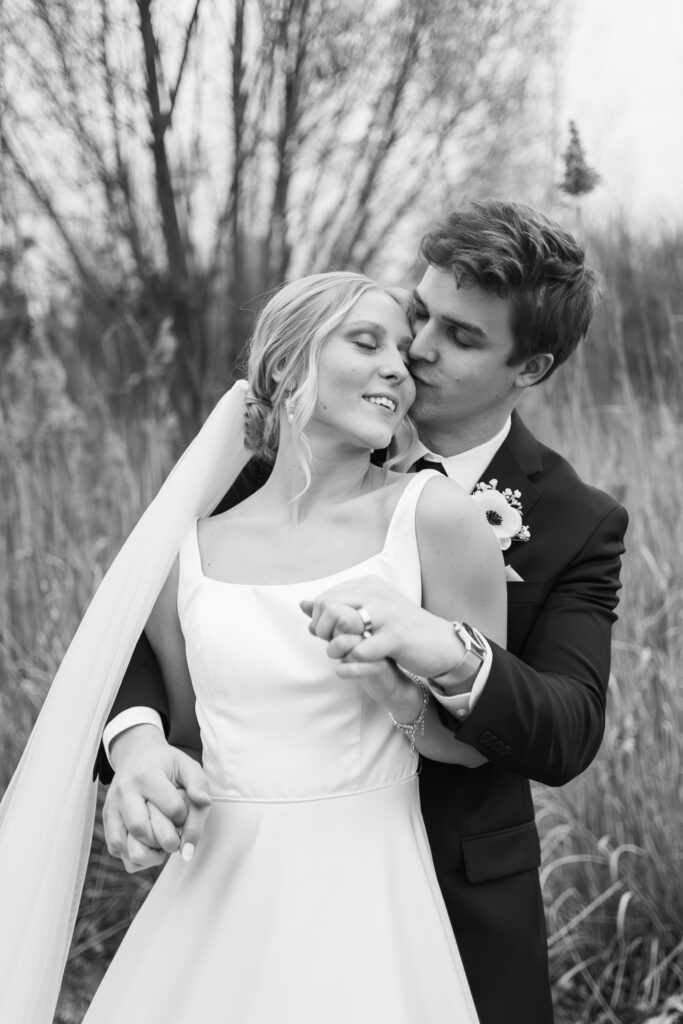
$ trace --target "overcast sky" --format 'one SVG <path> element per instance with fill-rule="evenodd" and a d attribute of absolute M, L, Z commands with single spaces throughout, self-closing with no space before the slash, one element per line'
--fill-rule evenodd
<path fill-rule="evenodd" d="M 658 226 L 673 219 L 683 222 L 683 0 L 575 0 L 575 17 L 564 60 L 562 103 L 565 124 L 570 117 L 577 120 L 590 164 L 603 175 L 603 183 L 585 207 L 598 213 L 624 208 L 640 223 L 648 221 Z"/>

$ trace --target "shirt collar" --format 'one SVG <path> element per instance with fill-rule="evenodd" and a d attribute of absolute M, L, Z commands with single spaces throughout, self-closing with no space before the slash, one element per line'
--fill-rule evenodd
<path fill-rule="evenodd" d="M 411 467 L 418 459 L 423 458 L 427 460 L 442 463 L 448 477 L 453 480 L 470 493 L 509 434 L 512 420 L 509 416 L 501 430 L 488 440 L 464 452 L 448 457 L 444 457 L 432 452 L 419 440 L 412 446 L 403 464 L 407 468 Z"/>

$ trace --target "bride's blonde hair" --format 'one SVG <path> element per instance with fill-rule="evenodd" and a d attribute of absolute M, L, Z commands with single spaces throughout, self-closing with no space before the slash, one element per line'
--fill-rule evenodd
<path fill-rule="evenodd" d="M 317 376 L 319 356 L 325 341 L 337 330 L 360 297 L 369 290 L 379 290 L 390 295 L 410 318 L 412 299 L 407 291 L 384 288 L 364 275 L 348 272 L 331 272 L 311 275 L 284 285 L 266 304 L 259 315 L 248 346 L 247 375 L 250 391 L 245 412 L 245 447 L 255 455 L 269 462 L 274 461 L 279 446 L 281 413 L 284 409 L 290 414 L 294 439 L 300 445 L 302 470 L 306 489 L 310 482 L 310 449 L 303 430 L 314 412 L 317 395 Z"/>

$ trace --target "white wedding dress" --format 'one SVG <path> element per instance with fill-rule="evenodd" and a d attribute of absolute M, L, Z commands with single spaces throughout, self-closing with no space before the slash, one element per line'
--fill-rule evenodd
<path fill-rule="evenodd" d="M 397 503 L 381 553 L 321 580 L 274 585 L 225 584 L 203 575 L 195 525 L 181 548 L 178 602 L 213 801 L 203 837 L 191 863 L 172 856 L 127 933 L 83 1021 L 90 1024 L 476 1024 L 477 1017 L 436 877 L 420 812 L 415 760 L 385 710 L 372 701 L 356 682 L 338 679 L 322 641 L 310 635 L 298 602 L 352 578 L 375 573 L 418 603 L 421 597 L 421 578 L 415 531 L 415 508 L 425 482 L 437 473 L 429 470 L 412 477 Z"/>

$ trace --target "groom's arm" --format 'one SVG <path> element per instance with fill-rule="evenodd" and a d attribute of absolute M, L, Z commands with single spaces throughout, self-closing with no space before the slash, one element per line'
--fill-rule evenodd
<path fill-rule="evenodd" d="M 151 724 L 154 720 L 154 715 L 150 716 L 150 711 L 157 715 L 166 736 L 169 732 L 169 713 L 167 696 L 158 662 L 144 631 L 138 641 L 111 710 L 107 724 L 116 726 L 116 721 L 121 715 L 126 716 L 120 720 L 118 729 L 114 728 L 113 734 L 108 737 L 110 742 L 123 730 L 134 725 L 146 723 Z M 101 742 L 94 768 L 94 777 L 99 779 L 105 786 L 110 783 L 114 774 L 103 743 Z"/>
<path fill-rule="evenodd" d="M 136 646 L 111 710 L 107 723 L 110 743 L 122 731 L 135 725 L 155 721 L 155 714 L 168 738 L 170 725 L 168 701 L 159 664 L 147 638 L 143 632 Z M 265 483 L 270 473 L 270 466 L 256 459 L 252 459 L 245 468 L 211 515 L 216 515 L 236 505 L 247 498 Z M 174 744 L 195 757 L 200 750 L 199 728 L 195 717 L 192 722 L 182 722 L 182 742 Z M 98 777 L 103 784 L 108 785 L 113 777 L 113 771 L 103 745 L 101 743 L 94 768 L 94 777 Z M 118 723 L 114 720 L 122 716 Z"/>
<path fill-rule="evenodd" d="M 489 676 L 475 706 L 463 722 L 450 719 L 456 738 L 474 746 L 498 766 L 550 785 L 563 785 L 589 766 L 600 745 L 604 731 L 606 691 L 609 679 L 612 625 L 616 619 L 621 561 L 628 518 L 624 509 L 616 505 L 599 522 L 581 550 L 553 584 L 517 657 L 491 641 L 493 656 Z"/>

